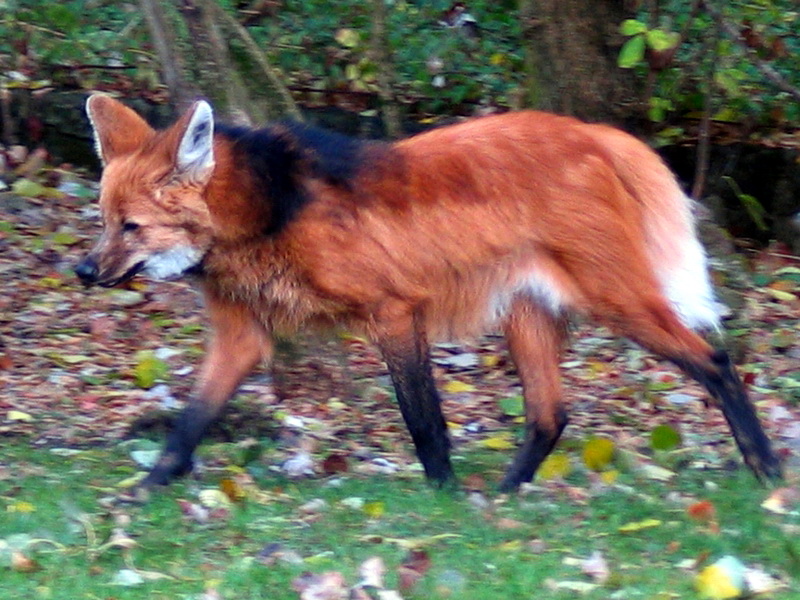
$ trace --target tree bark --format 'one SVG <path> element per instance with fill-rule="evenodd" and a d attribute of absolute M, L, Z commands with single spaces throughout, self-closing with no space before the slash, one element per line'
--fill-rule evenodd
<path fill-rule="evenodd" d="M 207 0 L 182 0 L 180 11 L 188 28 L 193 54 L 193 70 L 200 87 L 213 103 L 217 111 L 233 122 L 246 125 L 265 120 L 267 115 L 264 107 L 260 107 L 251 102 L 247 91 L 231 59 L 227 43 L 224 39 Z"/>
<path fill-rule="evenodd" d="M 283 105 L 282 112 L 288 114 L 294 119 L 300 121 L 304 120 L 300 110 L 283 80 L 280 70 L 272 65 L 244 26 L 240 24 L 237 20 L 227 13 L 218 5 L 213 2 L 207 4 L 215 17 L 223 26 L 238 37 L 247 52 L 259 67 L 264 75 L 272 90 L 272 95 L 278 98 Z"/>
<path fill-rule="evenodd" d="M 616 66 L 616 60 L 623 40 L 618 31 L 619 25 L 627 16 L 622 2 L 617 0 L 520 0 L 519 7 L 527 73 L 526 104 L 536 108 L 575 116 L 592 121 L 601 121 L 620 124 L 634 111 L 639 110 L 639 93 L 632 73 Z"/>
<path fill-rule="evenodd" d="M 185 66 L 177 49 L 175 36 L 173 34 L 174 29 L 165 15 L 159 0 L 140 0 L 140 5 L 150 32 L 150 37 L 158 55 L 164 82 L 170 93 L 170 105 L 175 112 L 180 113 L 187 109 L 191 103 L 198 95 L 198 90 L 188 83 L 184 74 Z"/>
<path fill-rule="evenodd" d="M 372 21 L 371 52 L 373 60 L 377 67 L 377 83 L 386 134 L 391 138 L 399 138 L 402 132 L 399 107 L 392 86 L 393 75 L 394 71 L 388 47 L 386 28 L 386 13 L 387 9 L 385 0 L 372 0 Z"/>

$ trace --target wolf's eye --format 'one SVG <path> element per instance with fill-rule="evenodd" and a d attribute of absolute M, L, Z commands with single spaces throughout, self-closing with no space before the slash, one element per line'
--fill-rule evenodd
<path fill-rule="evenodd" d="M 122 227 L 123 232 L 129 232 L 136 231 L 140 227 L 138 223 L 131 221 L 127 221 L 123 222 Z"/>

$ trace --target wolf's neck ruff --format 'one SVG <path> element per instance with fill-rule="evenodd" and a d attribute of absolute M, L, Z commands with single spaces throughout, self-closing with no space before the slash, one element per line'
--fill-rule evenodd
<path fill-rule="evenodd" d="M 186 272 L 196 268 L 201 264 L 203 256 L 202 252 L 190 246 L 176 246 L 176 247 L 151 255 L 143 265 L 142 272 L 151 277 L 156 279 L 169 280 L 178 278 L 185 274 Z"/>

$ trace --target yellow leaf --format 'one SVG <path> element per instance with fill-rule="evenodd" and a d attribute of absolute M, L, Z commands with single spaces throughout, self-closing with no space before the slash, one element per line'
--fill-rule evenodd
<path fill-rule="evenodd" d="M 139 280 L 136 280 L 126 283 L 126 286 L 131 289 L 138 291 L 145 291 L 148 289 L 148 285 L 145 281 Z"/>
<path fill-rule="evenodd" d="M 335 32 L 335 37 L 336 41 L 345 47 L 350 48 L 357 46 L 360 40 L 360 34 L 356 30 L 348 28 L 341 28 Z"/>
<path fill-rule="evenodd" d="M 583 458 L 584 462 L 589 469 L 596 471 L 602 471 L 613 459 L 615 447 L 613 441 L 606 438 L 593 438 L 586 442 L 583 452 Z"/>
<path fill-rule="evenodd" d="M 128 488 L 132 488 L 141 482 L 148 474 L 144 471 L 140 471 L 135 474 L 120 481 L 116 485 L 117 488 L 127 489 Z"/>
<path fill-rule="evenodd" d="M 20 411 L 14 410 L 10 410 L 7 414 L 7 419 L 11 421 L 22 421 L 29 422 L 34 420 L 30 414 Z"/>
<path fill-rule="evenodd" d="M 46 276 L 39 279 L 39 285 L 43 287 L 53 289 L 58 288 L 62 286 L 64 282 L 61 278 L 55 277 Z"/>
<path fill-rule="evenodd" d="M 619 527 L 618 531 L 622 533 L 627 533 L 636 532 L 641 530 L 660 526 L 663 521 L 656 519 L 645 519 L 645 520 L 634 522 L 630 522 Z"/>
<path fill-rule="evenodd" d="M 490 63 L 495 66 L 501 65 L 504 61 L 505 59 L 505 55 L 501 53 L 495 53 L 491 55 L 490 59 Z"/>
<path fill-rule="evenodd" d="M 24 501 L 17 501 L 7 506 L 7 512 L 27 513 L 31 513 L 36 511 L 36 507 L 32 504 L 28 502 Z"/>
<path fill-rule="evenodd" d="M 240 501 L 246 497 L 246 492 L 234 479 L 228 478 L 224 478 L 219 482 L 220 489 L 232 502 Z"/>
<path fill-rule="evenodd" d="M 613 485 L 617 480 L 619 475 L 619 471 L 615 469 L 610 469 L 612 470 L 603 471 L 600 476 L 603 483 L 607 485 Z"/>
<path fill-rule="evenodd" d="M 512 449 L 516 446 L 511 439 L 511 434 L 508 432 L 502 432 L 484 439 L 481 443 L 482 446 L 493 450 L 508 450 Z"/>
<path fill-rule="evenodd" d="M 223 490 L 217 489 L 204 489 L 199 492 L 198 497 L 200 503 L 203 507 L 211 509 L 224 508 L 229 508 L 231 505 L 231 499 Z"/>
<path fill-rule="evenodd" d="M 384 515 L 385 509 L 385 503 L 378 501 L 374 502 L 368 502 L 364 504 L 363 510 L 367 516 L 374 519 L 379 518 Z"/>
<path fill-rule="evenodd" d="M 387 543 L 394 544 L 401 548 L 408 550 L 415 550 L 430 546 L 439 541 L 450 538 L 456 538 L 463 537 L 459 534 L 449 533 L 444 533 L 427 537 L 415 538 L 399 538 L 383 537 L 379 535 L 372 534 L 359 537 L 359 541 L 372 544 L 377 543 Z"/>
<path fill-rule="evenodd" d="M 444 390 L 449 393 L 461 393 L 474 391 L 475 387 L 472 385 L 464 382 L 453 380 L 445 384 L 443 387 Z"/>
<path fill-rule="evenodd" d="M 495 354 L 486 354 L 481 356 L 481 362 L 483 366 L 488 368 L 492 368 L 496 367 L 500 360 L 499 355 Z"/>
<path fill-rule="evenodd" d="M 501 551 L 510 552 L 514 552 L 518 551 L 522 549 L 523 544 L 521 540 L 511 540 L 500 545 L 499 548 Z"/>
<path fill-rule="evenodd" d="M 703 569 L 695 578 L 695 587 L 702 597 L 711 600 L 723 600 L 741 597 L 744 585 L 744 565 L 734 557 L 726 556 L 715 563 Z"/>
<path fill-rule="evenodd" d="M 572 470 L 570 459 L 566 454 L 551 454 L 542 462 L 536 473 L 537 478 L 544 480 L 560 479 L 566 477 Z"/>
<path fill-rule="evenodd" d="M 789 292 L 777 289 L 769 288 L 765 288 L 766 292 L 770 295 L 775 299 L 782 302 L 793 302 L 799 298 L 793 294 Z"/>

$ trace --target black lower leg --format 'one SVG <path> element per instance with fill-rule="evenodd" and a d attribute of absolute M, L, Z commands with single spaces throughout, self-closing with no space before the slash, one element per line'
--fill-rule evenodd
<path fill-rule="evenodd" d="M 142 482 L 143 486 L 164 485 L 169 483 L 175 478 L 189 473 L 193 467 L 193 453 L 209 426 L 216 419 L 217 411 L 199 402 L 193 402 L 188 405 L 178 416 L 172 429 L 168 434 L 165 448 L 156 464 Z"/>
<path fill-rule="evenodd" d="M 727 353 L 722 350 L 716 350 L 712 356 L 713 369 L 683 360 L 673 361 L 692 377 L 702 384 L 717 401 L 729 426 L 746 463 L 759 479 L 777 479 L 782 477 L 780 461 L 772 450 L 771 445 L 760 424 L 754 407 L 747 397 L 744 387 Z"/>
<path fill-rule="evenodd" d="M 445 420 L 440 407 L 440 399 L 434 387 L 429 363 L 424 365 L 414 362 L 408 362 L 402 365 L 390 364 L 389 366 L 400 409 L 413 440 L 418 457 L 424 468 L 426 477 L 442 485 L 454 477 L 449 457 L 450 444 Z"/>
<path fill-rule="evenodd" d="M 417 455 L 424 468 L 427 478 L 441 485 L 453 479 L 453 472 L 449 456 L 450 444 L 445 420 L 441 408 L 441 401 L 435 387 L 430 364 L 428 347 L 423 333 L 420 332 L 403 340 L 388 340 L 381 344 L 383 356 L 389 370 L 396 393 L 398 404 L 415 446 Z"/>
<path fill-rule="evenodd" d="M 536 471 L 545 458 L 549 455 L 567 424 L 568 420 L 565 411 L 558 414 L 555 429 L 544 428 L 533 422 L 527 425 L 525 438 L 514 459 L 507 471 L 499 487 L 501 491 L 506 492 L 514 491 L 523 483 L 531 481 Z"/>

